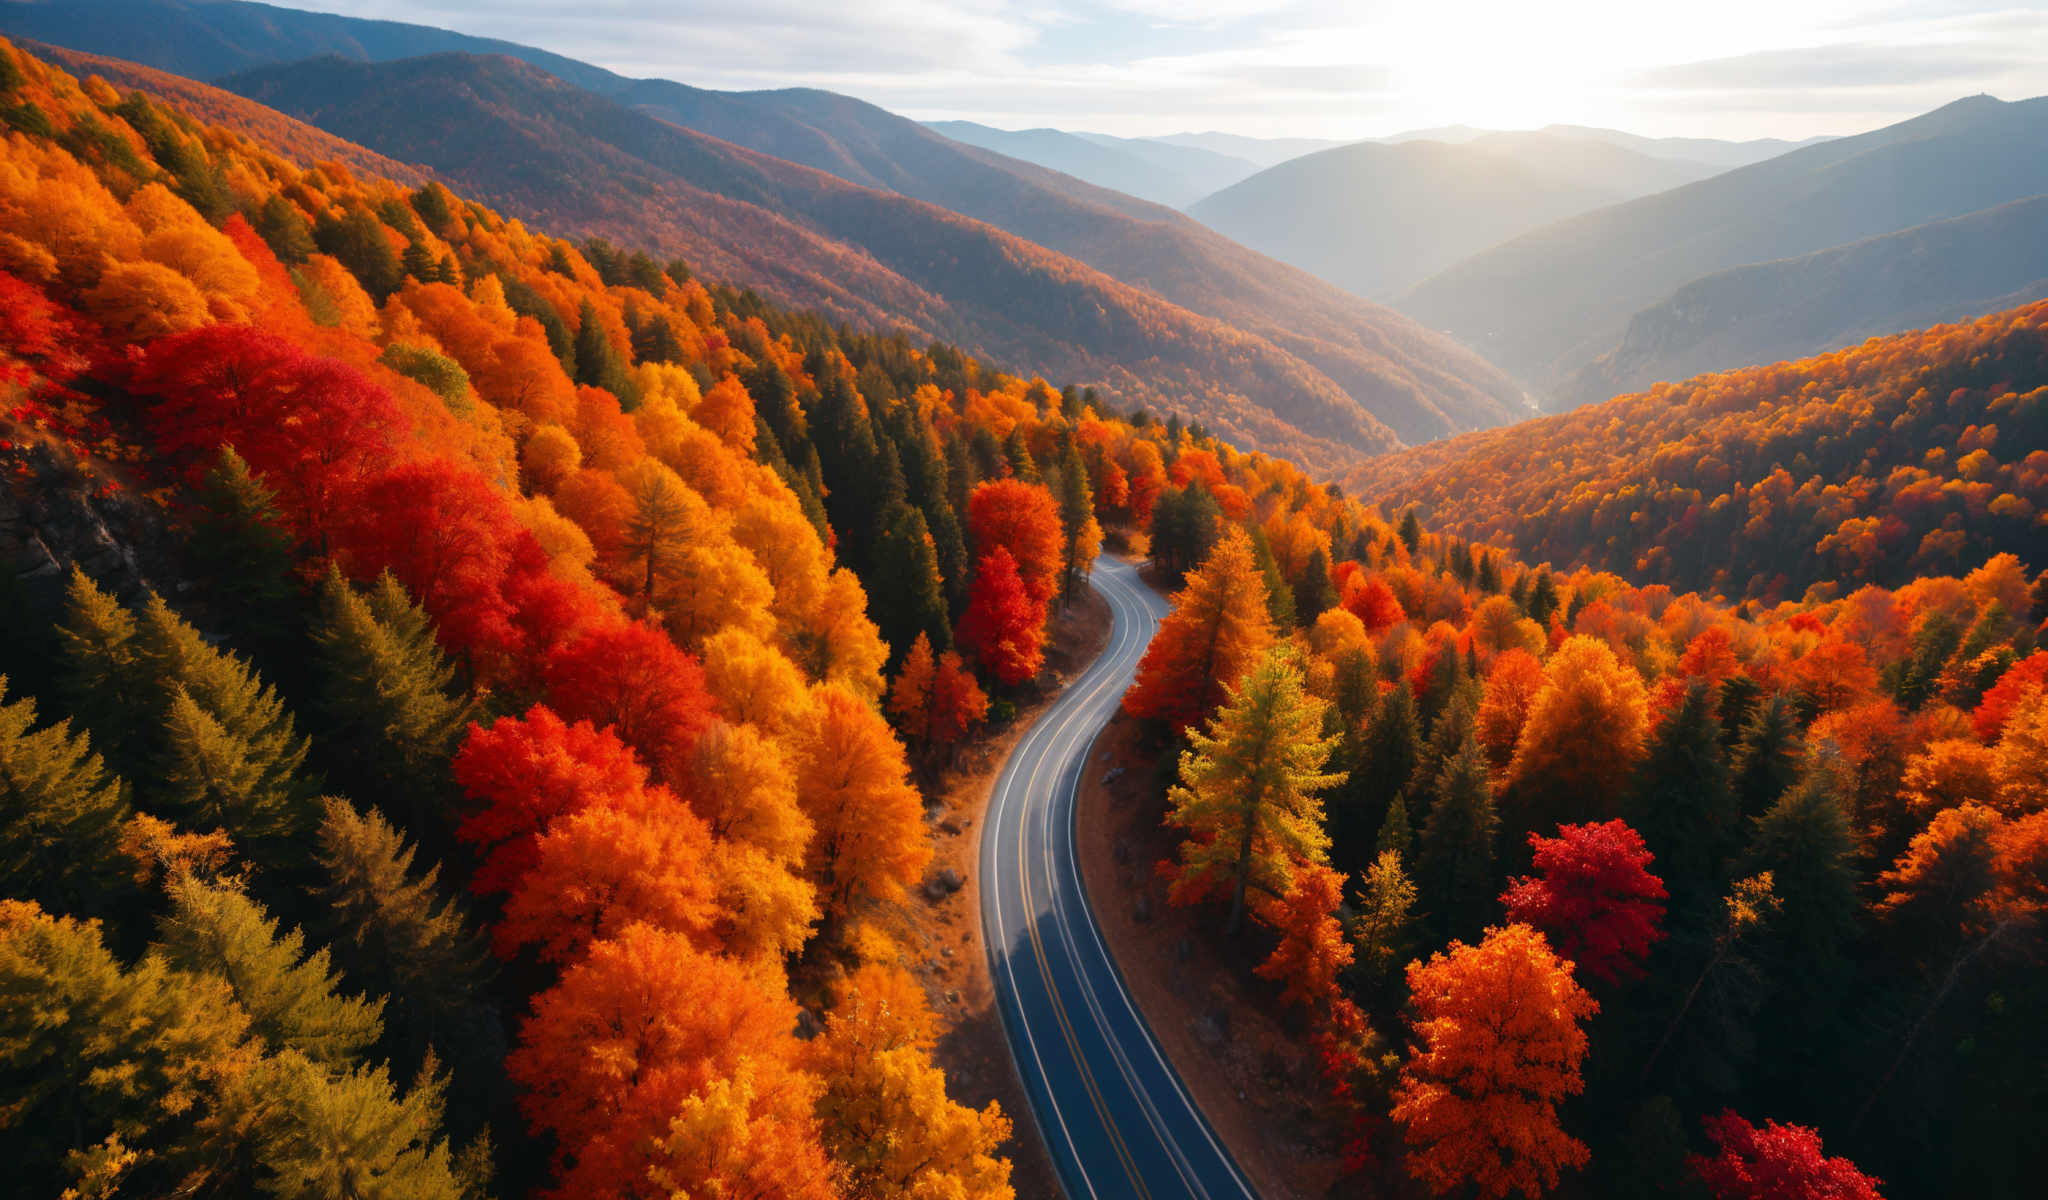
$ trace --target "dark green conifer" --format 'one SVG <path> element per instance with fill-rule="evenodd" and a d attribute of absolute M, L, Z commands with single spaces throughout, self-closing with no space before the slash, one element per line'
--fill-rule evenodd
<path fill-rule="evenodd" d="M 907 502 L 898 501 L 889 509 L 882 534 L 874 550 L 874 567 L 869 586 L 874 603 L 869 607 L 891 649 L 891 670 L 899 662 L 919 633 L 926 634 L 936 652 L 951 647 L 948 609 L 939 574 L 937 559 L 922 513 Z"/>
<path fill-rule="evenodd" d="M 1792 702 L 1782 694 L 1771 696 L 1756 707 L 1743 730 L 1732 761 L 1731 784 L 1739 811 L 1744 818 L 1760 817 L 1773 806 L 1798 777 L 1803 746 Z"/>
<path fill-rule="evenodd" d="M 611 393 L 625 410 L 630 411 L 638 404 L 639 392 L 624 357 L 608 336 L 592 302 L 586 298 L 580 307 L 573 351 L 575 364 L 573 377 L 577 383 L 601 388 Z"/>
<path fill-rule="evenodd" d="M 1490 773 L 1483 751 L 1470 737 L 1444 765 L 1434 781 L 1432 802 L 1419 839 L 1415 879 L 1424 910 L 1440 939 L 1473 939 L 1484 927 L 1498 891 L 1495 869 L 1498 818 L 1493 801 Z"/>
<path fill-rule="evenodd" d="M 1638 772 L 1636 783 L 1622 811 L 1655 857 L 1652 870 L 1665 881 L 1673 913 L 1696 914 L 1712 904 L 1719 895 L 1723 863 L 1738 849 L 1740 816 L 1720 747 L 1720 731 L 1707 685 L 1696 683 L 1661 725 Z"/>
<path fill-rule="evenodd" d="M 316 687 L 314 705 L 322 729 L 321 746 L 339 777 L 360 794 L 389 798 L 391 809 L 416 830 L 439 813 L 448 792 L 448 762 L 474 707 L 456 688 L 456 671 L 438 645 L 430 619 L 387 571 L 366 598 L 331 569 L 320 588 L 318 621 L 312 633 Z"/>
<path fill-rule="evenodd" d="M 291 540 L 273 491 L 251 472 L 232 446 L 225 446 L 196 491 L 197 509 L 187 547 L 188 560 L 225 628 L 232 631 L 235 642 L 255 652 L 270 653 L 279 649 L 293 623 L 296 592 L 290 577 L 295 561 Z"/>

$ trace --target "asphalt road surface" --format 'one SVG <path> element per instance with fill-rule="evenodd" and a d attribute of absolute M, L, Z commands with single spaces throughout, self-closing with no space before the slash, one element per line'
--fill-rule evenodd
<path fill-rule="evenodd" d="M 1107 649 L 1037 720 L 1014 749 L 994 788 L 981 842 L 982 916 L 1001 1021 L 1036 1118 L 1069 1200 L 1255 1200 L 1256 1195 L 1198 1110 L 1136 1009 L 1090 912 L 1076 856 L 1074 818 L 1081 771 L 1107 769 L 1090 758 L 1096 737 L 1114 714 L 1167 607 L 1128 564 L 1105 556 L 1094 566 L 1093 585 L 1112 607 L 1114 626 Z"/>

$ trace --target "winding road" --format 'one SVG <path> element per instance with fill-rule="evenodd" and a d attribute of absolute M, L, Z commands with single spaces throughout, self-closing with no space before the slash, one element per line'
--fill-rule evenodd
<path fill-rule="evenodd" d="M 1136 1008 L 1090 911 L 1076 855 L 1074 818 L 1079 784 L 1098 734 L 1114 714 L 1167 608 L 1128 564 L 1104 555 L 1093 570 L 1093 586 L 1109 603 L 1115 622 L 1107 649 L 1031 726 L 1006 763 L 991 796 L 980 848 L 982 918 L 1002 1025 L 1037 1121 L 1069 1200 L 1162 1200 L 1195 1196 L 1209 1200 L 1256 1200 L 1256 1195 L 1192 1100 Z"/>

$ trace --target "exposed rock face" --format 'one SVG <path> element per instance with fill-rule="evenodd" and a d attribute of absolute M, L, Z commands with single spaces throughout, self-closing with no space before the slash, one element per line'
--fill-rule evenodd
<path fill-rule="evenodd" d="M 107 487 L 57 447 L 39 441 L 0 452 L 0 570 L 6 573 L 20 602 L 32 613 L 57 611 L 70 568 L 75 564 L 118 597 L 131 601 L 151 587 L 161 589 L 172 577 L 166 521 L 157 509 L 128 488 Z"/>

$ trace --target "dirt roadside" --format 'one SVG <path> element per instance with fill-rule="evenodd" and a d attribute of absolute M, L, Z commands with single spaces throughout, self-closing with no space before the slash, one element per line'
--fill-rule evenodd
<path fill-rule="evenodd" d="M 1165 802 L 1156 782 L 1166 750 L 1146 742 L 1141 724 L 1120 713 L 1100 735 L 1081 780 L 1076 837 L 1089 902 L 1126 985 L 1192 1096 L 1263 1200 L 1317 1200 L 1333 1194 L 1340 1175 L 1339 1138 L 1313 1107 L 1322 1085 L 1304 1033 L 1276 1010 L 1277 988 L 1252 973 L 1271 946 L 1256 930 L 1227 940 L 1214 910 L 1170 907 L 1156 864 L 1177 855 L 1178 839 L 1163 825 Z"/>

